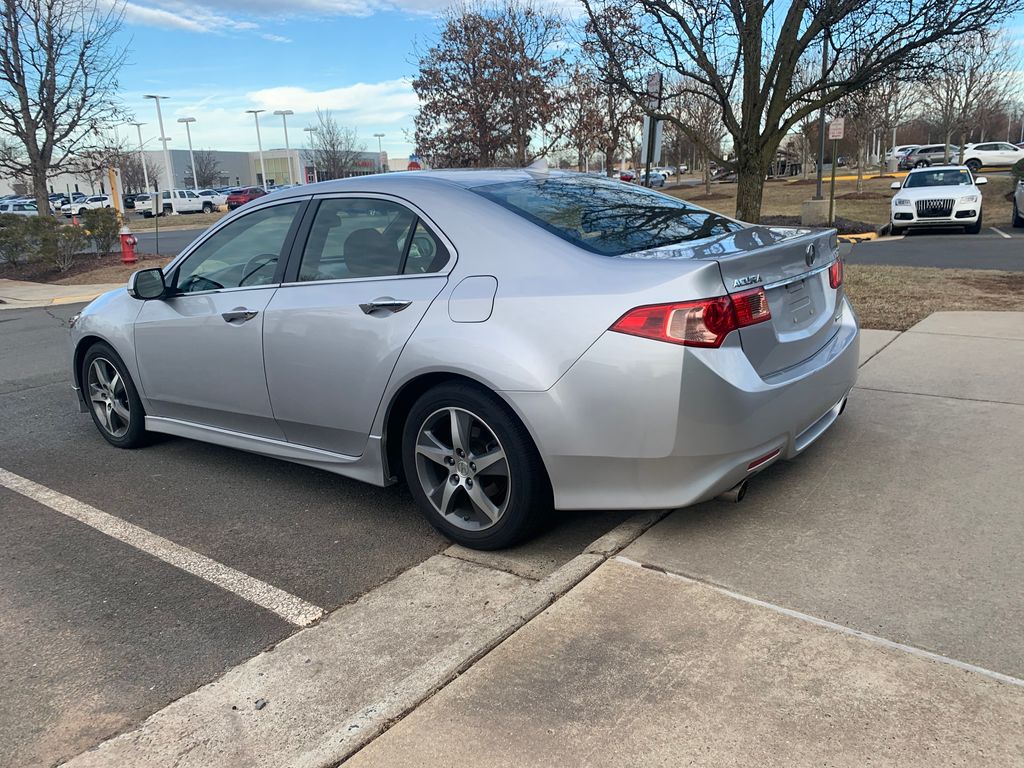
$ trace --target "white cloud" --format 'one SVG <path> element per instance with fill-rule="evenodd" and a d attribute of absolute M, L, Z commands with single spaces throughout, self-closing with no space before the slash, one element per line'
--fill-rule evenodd
<path fill-rule="evenodd" d="M 124 18 L 127 23 L 183 30 L 200 33 L 216 33 L 231 30 L 252 30 L 259 26 L 254 22 L 236 19 L 211 12 L 202 6 L 178 2 L 165 2 L 154 7 L 146 6 L 128 2 L 123 5 Z M 111 5 L 109 0 L 103 0 Z"/>
<path fill-rule="evenodd" d="M 271 42 L 284 43 L 290 43 L 294 41 L 290 38 L 275 34 L 268 33 L 264 33 L 260 35 L 263 39 Z"/>
<path fill-rule="evenodd" d="M 376 83 L 360 83 L 343 87 L 317 91 L 295 86 L 277 87 L 250 92 L 246 95 L 256 106 L 269 110 L 288 108 L 300 114 L 311 115 L 318 109 L 331 109 L 340 123 L 358 126 L 379 123 L 391 123 L 410 117 L 416 109 L 418 102 L 410 82 L 404 78 Z"/>

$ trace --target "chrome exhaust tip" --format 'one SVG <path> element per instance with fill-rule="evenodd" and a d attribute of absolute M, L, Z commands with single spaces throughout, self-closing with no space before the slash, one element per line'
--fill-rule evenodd
<path fill-rule="evenodd" d="M 747 491 L 748 481 L 744 480 L 735 486 L 716 497 L 718 500 L 723 501 L 737 503 L 743 500 Z"/>

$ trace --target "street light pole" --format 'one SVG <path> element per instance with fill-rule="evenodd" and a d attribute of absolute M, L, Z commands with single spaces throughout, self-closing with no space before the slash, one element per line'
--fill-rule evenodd
<path fill-rule="evenodd" d="M 825 132 L 825 108 L 823 104 L 819 112 L 818 126 L 819 132 L 819 148 L 816 179 L 816 189 L 815 200 L 823 200 L 823 166 L 826 143 Z M 821 91 L 824 96 L 825 82 L 828 70 L 828 50 L 830 39 L 829 33 L 826 28 L 823 38 L 822 62 L 821 67 Z M 833 165 L 836 159 L 832 157 Z"/>
<path fill-rule="evenodd" d="M 262 184 L 264 191 L 267 191 L 267 181 L 263 154 L 258 117 L 258 114 L 266 110 L 258 109 L 246 110 L 246 112 L 254 115 L 257 136 L 259 157 L 262 179 Z"/>
<path fill-rule="evenodd" d="M 318 132 L 318 128 L 314 127 L 307 127 L 302 129 L 309 134 L 309 139 L 311 150 L 311 156 L 313 165 L 314 177 L 314 183 L 318 182 L 318 177 L 316 165 L 316 159 L 315 150 L 313 147 L 313 135 Z"/>
<path fill-rule="evenodd" d="M 129 123 L 137 128 L 139 143 L 139 154 L 144 176 L 144 189 L 145 193 L 150 191 L 148 175 L 145 156 L 143 148 L 143 142 L 140 127 L 147 124 L 140 122 Z"/>
<path fill-rule="evenodd" d="M 184 117 L 177 120 L 178 123 L 184 123 L 186 127 L 186 131 L 188 139 L 189 152 L 193 175 L 193 187 L 195 191 L 198 191 L 198 179 L 196 171 L 196 167 L 190 133 L 190 124 L 196 122 L 196 119 L 192 117 Z"/>
<path fill-rule="evenodd" d="M 160 104 L 160 100 L 168 97 L 156 95 L 145 95 L 144 98 L 151 99 L 155 101 L 159 127 L 160 131 L 160 140 L 162 144 L 166 178 L 167 183 L 166 190 L 170 190 L 174 188 L 174 181 L 169 153 L 167 146 L 168 139 L 165 135 Z"/>
<path fill-rule="evenodd" d="M 378 164 L 381 172 L 385 171 L 382 157 L 382 145 L 381 140 L 387 134 L 381 133 L 377 133 L 373 134 L 378 140 Z"/>
<path fill-rule="evenodd" d="M 291 160 L 287 126 L 287 116 L 295 114 L 292 110 L 276 110 L 273 114 L 282 116 L 287 161 L 289 172 L 289 183 L 293 184 L 297 183 L 296 177 L 293 171 L 292 160 Z"/>

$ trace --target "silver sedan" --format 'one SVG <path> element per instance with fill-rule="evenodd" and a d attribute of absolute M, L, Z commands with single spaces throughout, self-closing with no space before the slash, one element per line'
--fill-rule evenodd
<path fill-rule="evenodd" d="M 856 378 L 859 326 L 842 287 L 843 271 L 833 233 L 746 225 L 654 191 L 594 176 L 525 170 L 412 172 L 355 178 L 293 188 L 255 200 L 221 220 L 164 268 L 137 271 L 127 287 L 95 299 L 72 324 L 72 371 L 80 403 L 109 444 L 124 448 L 142 446 L 150 433 L 168 433 L 294 461 L 382 486 L 404 479 L 427 519 L 451 538 L 473 548 L 499 548 L 523 539 L 552 516 L 552 510 L 680 507 L 725 494 L 741 498 L 748 478 L 777 460 L 796 457 L 837 419 Z"/>

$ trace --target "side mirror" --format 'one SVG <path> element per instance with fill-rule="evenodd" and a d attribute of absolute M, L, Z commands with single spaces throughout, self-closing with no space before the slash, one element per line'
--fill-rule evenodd
<path fill-rule="evenodd" d="M 983 177 L 977 177 L 975 180 L 975 185 L 978 186 L 984 185 L 988 183 L 988 182 L 987 178 L 982 176 Z"/>
<path fill-rule="evenodd" d="M 147 300 L 163 298 L 166 292 L 166 286 L 161 268 L 150 268 L 137 271 L 131 275 L 127 287 L 129 295 L 136 299 Z"/>
<path fill-rule="evenodd" d="M 892 182 L 890 186 L 891 189 L 895 190 L 899 190 L 902 186 L 901 182 L 896 181 L 898 182 Z"/>

